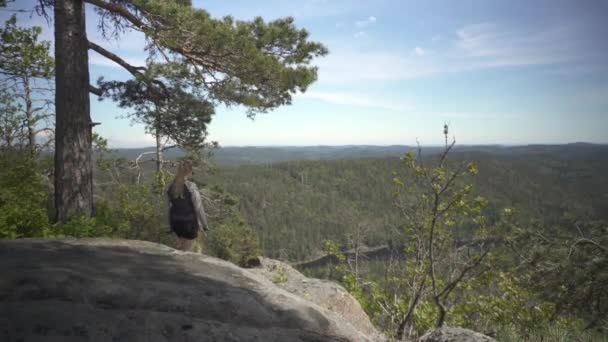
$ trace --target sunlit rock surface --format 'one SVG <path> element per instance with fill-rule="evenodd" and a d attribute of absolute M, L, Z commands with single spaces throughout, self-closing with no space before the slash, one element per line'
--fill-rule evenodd
<path fill-rule="evenodd" d="M 466 329 L 450 327 L 443 327 L 443 328 L 430 332 L 422 336 L 418 341 L 421 342 L 496 342 L 496 340 L 492 338 L 482 334 Z"/>
<path fill-rule="evenodd" d="M 262 268 L 253 271 L 240 268 L 222 260 L 194 253 L 184 253 L 165 246 L 148 242 L 104 239 L 60 240 L 27 239 L 0 242 L 0 341 L 377 341 L 383 339 L 373 328 L 362 312 L 349 312 L 360 308 L 352 302 L 352 298 L 336 289 L 337 296 L 331 294 L 323 297 L 318 285 L 307 299 L 305 286 L 302 291 L 290 289 L 290 280 L 277 285 L 264 274 L 272 262 L 264 258 Z M 302 275 L 293 270 L 291 283 Z M 342 296 L 347 299 L 340 308 L 339 300 Z M 346 319 L 335 311 L 349 314 Z"/>

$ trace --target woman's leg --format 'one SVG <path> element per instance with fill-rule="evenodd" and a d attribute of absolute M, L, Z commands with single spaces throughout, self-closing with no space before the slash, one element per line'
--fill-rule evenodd
<path fill-rule="evenodd" d="M 177 236 L 176 249 L 183 251 L 190 251 L 190 250 L 192 246 L 193 240 L 189 239 L 185 239 Z"/>
<path fill-rule="evenodd" d="M 188 239 L 183 239 L 183 243 L 184 251 L 190 251 L 192 247 L 193 241 L 194 240 Z"/>
<path fill-rule="evenodd" d="M 179 250 L 183 250 L 184 240 L 184 239 L 180 237 L 176 237 L 176 246 L 175 248 Z"/>

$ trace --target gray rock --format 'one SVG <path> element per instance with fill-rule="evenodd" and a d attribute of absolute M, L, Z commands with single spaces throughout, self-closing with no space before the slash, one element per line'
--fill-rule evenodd
<path fill-rule="evenodd" d="M 265 258 L 260 258 L 260 267 L 251 269 L 252 272 L 263 276 L 272 281 L 279 287 L 289 292 L 314 303 L 326 309 L 336 313 L 351 324 L 359 331 L 370 337 L 374 341 L 384 341 L 388 339 L 376 330 L 369 318 L 359 303 L 348 291 L 338 284 L 330 281 L 312 278 L 308 278 L 288 264 L 276 260 Z"/>
<path fill-rule="evenodd" d="M 496 342 L 496 340 L 488 336 L 467 329 L 451 327 L 442 327 L 442 328 L 429 332 L 422 336 L 418 341 L 421 342 Z"/>
<path fill-rule="evenodd" d="M 335 312 L 306 300 L 278 287 L 270 280 L 263 276 L 218 259 L 194 253 L 184 253 L 165 246 L 147 242 L 103 239 L 61 240 L 27 239 L 0 242 L 0 341 L 308 341 L 375 341 L 369 330 L 361 331 Z"/>

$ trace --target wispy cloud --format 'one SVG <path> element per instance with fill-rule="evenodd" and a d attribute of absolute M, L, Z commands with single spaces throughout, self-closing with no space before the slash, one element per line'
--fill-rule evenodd
<path fill-rule="evenodd" d="M 566 27 L 555 28 L 529 32 L 503 28 L 491 23 L 482 23 L 463 27 L 457 31 L 457 38 L 456 45 L 468 56 L 483 61 L 485 66 L 503 66 L 548 64 L 572 61 L 578 58 L 580 54 L 573 32 Z"/>
<path fill-rule="evenodd" d="M 415 47 L 413 50 L 414 54 L 420 57 L 425 55 L 426 51 L 423 48 L 419 47 Z"/>
<path fill-rule="evenodd" d="M 439 71 L 437 66 L 425 58 L 419 58 L 408 51 L 390 51 L 356 50 L 334 46 L 331 54 L 315 63 L 319 68 L 319 79 L 321 83 L 344 84 L 351 84 L 359 82 L 378 82 L 395 81 L 413 79 L 437 73 Z"/>
<path fill-rule="evenodd" d="M 106 135 L 108 140 L 108 145 L 112 148 L 118 147 L 123 148 L 138 148 L 154 146 L 155 142 L 155 138 L 148 134 L 138 130 L 138 132 L 134 134 L 132 133 L 128 138 L 123 135 L 118 135 L 114 134 L 110 135 Z"/>
<path fill-rule="evenodd" d="M 303 98 L 320 100 L 328 103 L 359 107 L 370 107 L 384 109 L 394 111 L 403 111 L 409 109 L 410 107 L 395 99 L 382 99 L 356 93 L 323 91 L 309 91 L 296 96 Z"/>
<path fill-rule="evenodd" d="M 377 21 L 377 18 L 374 16 L 369 16 L 369 17 L 363 20 L 357 21 L 355 22 L 355 26 L 359 28 L 363 28 L 369 26 L 373 24 Z"/>
<path fill-rule="evenodd" d="M 432 51 L 419 45 L 413 48 L 388 50 L 386 46 L 382 45 L 375 49 L 368 44 L 374 44 L 373 39 L 366 39 L 367 46 L 359 45 L 359 49 L 338 44 L 332 45 L 332 54 L 317 62 L 320 82 L 349 84 L 355 82 L 386 82 L 407 80 L 447 73 L 453 73 L 492 68 L 520 66 L 550 65 L 554 70 L 566 70 L 583 65 L 587 68 L 598 65 L 601 56 L 592 54 L 577 37 L 581 36 L 580 28 L 565 26 L 523 30 L 506 28 L 490 23 L 463 26 L 455 32 L 455 37 L 451 41 L 443 36 L 440 44 L 434 44 Z M 370 37 L 364 29 L 354 34 L 354 38 Z"/>
<path fill-rule="evenodd" d="M 353 36 L 356 38 L 362 38 L 367 37 L 367 33 L 364 31 L 360 31 L 356 32 Z"/>

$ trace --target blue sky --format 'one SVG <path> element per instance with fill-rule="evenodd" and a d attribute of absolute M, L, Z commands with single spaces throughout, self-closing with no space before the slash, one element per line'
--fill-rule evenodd
<path fill-rule="evenodd" d="M 302 0 L 298 1 L 270 0 L 193 0 L 194 6 L 203 7 L 215 16 L 232 15 L 242 20 L 259 16 L 270 19 L 286 16 L 295 16 L 297 26 L 310 30 L 311 39 L 324 43 L 331 51 L 327 57 L 314 61 L 319 67 L 319 80 L 304 94 L 295 95 L 292 106 L 283 107 L 252 120 L 247 119 L 243 108 L 219 108 L 209 128 L 211 138 L 223 145 L 271 145 L 414 144 L 417 138 L 424 144 L 440 144 L 442 125 L 447 121 L 460 144 L 507 144 L 588 142 L 607 143 L 608 109 L 608 38 L 608 1 L 518 0 L 501 1 L 473 0 L 452 1 L 360 0 Z M 131 147 L 152 145 L 153 139 L 145 134 L 143 128 L 116 117 L 125 114 L 110 102 L 100 102 L 92 95 L 92 117 L 103 124 L 96 130 L 109 139 L 111 146 Z M 88 37 L 137 65 L 144 63 L 143 38 L 136 33 L 125 34 L 119 42 L 104 41 L 96 29 L 97 18 L 88 7 Z M 124 78 L 129 76 L 115 64 L 90 51 L 91 77 Z M 47 30 L 45 37 L 52 40 L 52 32 L 40 18 L 21 15 L 21 23 L 27 25 L 42 24 Z M 33 0 L 18 0 L 11 8 L 27 8 Z"/>

